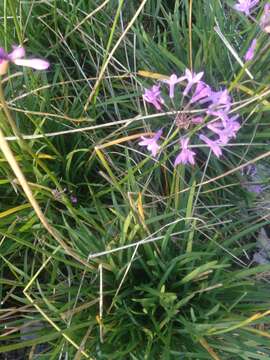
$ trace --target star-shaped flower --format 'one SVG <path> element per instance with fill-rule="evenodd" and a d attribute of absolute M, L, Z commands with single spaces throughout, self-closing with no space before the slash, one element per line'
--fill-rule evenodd
<path fill-rule="evenodd" d="M 157 143 L 162 134 L 162 129 L 160 129 L 160 130 L 156 132 L 154 136 L 150 138 L 147 138 L 143 136 L 141 137 L 142 141 L 140 142 L 139 143 L 140 146 L 146 146 L 148 151 L 150 151 L 151 152 L 153 157 L 156 157 L 157 154 L 160 148 L 160 147 Z"/>
<path fill-rule="evenodd" d="M 212 92 L 210 86 L 205 83 L 206 82 L 200 81 L 197 84 L 195 91 L 190 101 L 191 104 L 196 102 L 200 102 L 200 100 L 211 97 Z"/>
<path fill-rule="evenodd" d="M 188 148 L 189 139 L 187 138 L 182 138 L 181 137 L 180 142 L 182 149 L 178 156 L 176 158 L 174 164 L 174 166 L 177 166 L 179 164 L 186 164 L 190 163 L 192 165 L 196 164 L 195 163 L 195 161 L 194 156 L 197 154 Z"/>
<path fill-rule="evenodd" d="M 222 151 L 220 147 L 221 144 L 220 144 L 219 140 L 212 140 L 201 134 L 200 136 L 199 134 L 199 138 L 206 143 L 213 152 L 218 158 L 222 155 Z"/>
<path fill-rule="evenodd" d="M 169 96 L 171 99 L 174 98 L 174 93 L 175 85 L 180 82 L 184 80 L 185 78 L 185 76 L 181 77 L 178 78 L 176 74 L 172 74 L 169 79 L 165 79 L 161 81 L 169 85 Z"/>
<path fill-rule="evenodd" d="M 207 126 L 210 130 L 219 135 L 219 143 L 224 145 L 228 143 L 231 138 L 235 138 L 237 133 L 240 128 L 240 124 L 236 121 L 235 121 L 238 116 L 239 115 L 237 115 L 232 118 L 228 118 L 228 119 L 224 127 L 222 128 L 223 123 L 219 122 L 215 122 Z"/>
<path fill-rule="evenodd" d="M 153 85 L 152 88 L 148 89 L 145 89 L 145 93 L 143 95 L 143 99 L 147 102 L 153 104 L 156 109 L 160 111 L 161 109 L 161 105 L 164 104 L 164 101 L 161 96 L 160 87 L 159 85 Z"/>
<path fill-rule="evenodd" d="M 186 69 L 185 74 L 185 78 L 188 82 L 184 91 L 183 90 L 183 95 L 186 96 L 194 84 L 198 83 L 200 81 L 204 74 L 204 72 L 201 72 L 197 74 L 193 72 L 192 72 L 188 69 Z"/>

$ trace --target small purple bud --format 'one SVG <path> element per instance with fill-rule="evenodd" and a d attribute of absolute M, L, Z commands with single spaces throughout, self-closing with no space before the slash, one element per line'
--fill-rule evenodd
<path fill-rule="evenodd" d="M 250 61 L 254 58 L 255 52 L 257 41 L 255 38 L 252 42 L 245 55 L 244 58 L 246 62 L 249 61 Z"/>

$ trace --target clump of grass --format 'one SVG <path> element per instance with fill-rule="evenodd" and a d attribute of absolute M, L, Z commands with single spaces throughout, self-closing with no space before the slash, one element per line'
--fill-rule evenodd
<path fill-rule="evenodd" d="M 209 359 L 269 359 L 269 301 L 267 277 L 269 265 L 258 265 L 252 261 L 257 233 L 269 223 L 269 214 L 253 210 L 266 200 L 269 180 L 266 175 L 264 182 L 265 192 L 258 196 L 250 193 L 243 183 L 242 169 L 248 164 L 264 163 L 265 168 L 269 167 L 268 72 L 267 50 L 270 43 L 267 35 L 261 31 L 257 56 L 248 68 L 242 68 L 234 54 L 242 59 L 252 39 L 259 31 L 258 26 L 231 8 L 232 2 L 221 3 L 216 1 L 170 2 L 166 1 L 128 2 L 45 2 L 16 4 L 7 0 L 1 6 L 3 16 L 2 37 L 6 48 L 15 43 L 25 44 L 31 52 L 49 60 L 51 69 L 44 73 L 12 69 L 2 81 L 5 97 L 18 131 L 25 139 L 19 142 L 1 111 L 1 128 L 37 202 L 52 232 L 42 225 L 4 155 L 0 159 L 1 310 L 2 330 L 0 351 L 7 358 L 19 350 L 24 358 L 57 359 L 61 357 L 103 359 Z M 225 150 L 225 155 L 219 160 L 205 153 L 196 167 L 180 166 L 174 169 L 168 158 L 176 152 L 173 147 L 155 161 L 138 146 L 139 136 L 173 121 L 167 113 L 149 114 L 141 99 L 144 86 L 148 88 L 159 75 L 181 74 L 186 67 L 205 72 L 208 83 L 215 87 L 228 87 L 241 115 L 243 125 L 236 142 Z M 254 16 L 260 16 L 264 4 L 260 4 Z M 131 22 L 131 27 L 121 41 L 117 42 Z"/>

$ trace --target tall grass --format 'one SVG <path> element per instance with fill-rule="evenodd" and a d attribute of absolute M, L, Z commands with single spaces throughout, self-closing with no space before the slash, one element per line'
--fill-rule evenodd
<path fill-rule="evenodd" d="M 268 264 L 259 266 L 253 260 L 258 232 L 269 224 L 269 192 L 256 196 L 243 186 L 244 178 L 241 171 L 249 162 L 269 167 L 269 63 L 268 59 L 269 37 L 259 29 L 258 25 L 232 9 L 233 1 L 115 1 L 47 1 L 33 2 L 4 0 L 1 6 L 1 46 L 9 50 L 13 43 L 23 44 L 29 53 L 50 60 L 49 72 L 37 72 L 12 66 L 7 76 L 2 79 L 6 100 L 23 140 L 16 139 L 4 113 L 0 113 L 2 130 L 53 234 L 44 228 L 4 155 L 0 156 L 0 183 L 1 329 L 0 348 L 3 358 L 42 359 L 229 359 L 270 359 Z M 205 148 L 196 167 L 180 166 L 174 169 L 171 162 L 177 151 L 173 146 L 166 148 L 156 161 L 137 145 L 140 135 L 172 124 L 173 117 L 165 112 L 156 115 L 142 101 L 143 88 L 151 86 L 159 76 L 182 72 L 192 66 L 195 71 L 204 71 L 207 82 L 216 88 L 229 87 L 243 124 L 236 141 L 224 149 L 224 156 L 217 160 Z M 254 61 L 245 69 L 239 63 L 255 35 L 259 38 L 259 49 Z M 261 1 L 254 15 L 259 19 L 265 2 Z M 269 177 L 265 176 L 264 187 L 269 186 Z M 71 196 L 77 196 L 77 203 L 72 202 Z"/>

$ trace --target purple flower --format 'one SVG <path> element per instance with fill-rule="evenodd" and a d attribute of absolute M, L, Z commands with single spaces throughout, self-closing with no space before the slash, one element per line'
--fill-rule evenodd
<path fill-rule="evenodd" d="M 236 10 L 245 13 L 246 16 L 249 16 L 252 9 L 254 7 L 259 3 L 259 0 L 238 0 L 238 4 L 236 4 L 232 7 Z"/>
<path fill-rule="evenodd" d="M 216 91 L 212 91 L 210 96 L 200 102 L 202 103 L 209 102 L 213 103 L 209 106 L 209 111 L 215 110 L 217 106 L 218 107 L 222 107 L 222 108 L 227 111 L 230 109 L 231 105 L 231 98 L 229 94 L 227 89 L 226 89 L 215 92 Z"/>
<path fill-rule="evenodd" d="M 252 177 L 257 176 L 258 172 L 257 171 L 257 166 L 255 164 L 251 164 L 246 166 L 242 169 L 242 175 L 246 175 L 245 174 Z"/>
<path fill-rule="evenodd" d="M 191 163 L 189 164 L 193 165 L 195 164 L 195 160 L 194 157 L 196 154 L 196 153 L 188 149 L 189 138 L 181 138 L 180 141 L 182 149 L 178 156 L 176 158 L 174 164 L 174 166 L 177 166 L 179 164 L 186 164 Z"/>
<path fill-rule="evenodd" d="M 13 46 L 13 51 L 9 53 L 6 53 L 4 49 L 0 47 L 0 74 L 2 75 L 6 73 L 8 67 L 8 63 L 11 62 L 17 65 L 29 67 L 38 70 L 47 70 L 50 64 L 46 61 L 41 59 L 35 58 L 29 59 L 25 59 L 25 50 L 23 47 L 19 46 Z"/>
<path fill-rule="evenodd" d="M 145 89 L 145 93 L 143 94 L 143 98 L 146 102 L 150 103 L 155 106 L 156 109 L 160 111 L 161 109 L 161 105 L 164 104 L 164 101 L 161 96 L 160 87 L 159 85 L 153 85 L 151 89 Z"/>
<path fill-rule="evenodd" d="M 251 44 L 246 53 L 244 57 L 245 61 L 248 62 L 246 61 L 251 61 L 254 57 L 257 41 L 255 38 L 251 43 Z"/>
<path fill-rule="evenodd" d="M 228 120 L 223 129 L 221 128 L 222 124 L 218 122 L 212 123 L 207 126 L 210 130 L 219 135 L 219 143 L 224 145 L 228 143 L 230 138 L 235 138 L 237 133 L 240 128 L 240 124 L 236 121 L 235 120 L 238 116 L 238 115 Z"/>
<path fill-rule="evenodd" d="M 156 157 L 157 154 L 160 148 L 160 147 L 157 143 L 162 134 L 162 129 L 159 130 L 159 131 L 155 133 L 155 135 L 151 138 L 146 138 L 143 136 L 141 137 L 142 141 L 140 142 L 139 143 L 140 146 L 147 146 L 147 150 L 150 151 L 151 151 L 153 157 Z"/>
<path fill-rule="evenodd" d="M 211 110 L 211 106 L 207 111 L 207 114 L 210 115 L 217 117 L 221 119 L 223 125 L 225 126 L 226 124 L 229 120 L 229 118 L 227 112 L 223 110 Z M 219 124 L 221 122 L 217 121 L 216 120 L 215 124 Z"/>
<path fill-rule="evenodd" d="M 263 187 L 261 185 L 257 184 L 249 184 L 247 185 L 246 186 L 247 190 L 251 192 L 259 194 L 263 191 Z"/>
<path fill-rule="evenodd" d="M 222 151 L 220 147 L 221 144 L 220 144 L 219 140 L 214 140 L 216 141 L 211 140 L 205 136 L 201 134 L 200 136 L 199 134 L 199 138 L 206 143 L 213 152 L 218 158 L 222 155 Z"/>
<path fill-rule="evenodd" d="M 188 81 L 188 85 L 187 83 L 185 90 L 183 91 L 183 95 L 186 96 L 190 90 L 192 86 L 200 81 L 203 76 L 204 72 L 201 72 L 197 74 L 193 72 L 192 72 L 188 69 L 186 69 L 184 78 Z"/>
<path fill-rule="evenodd" d="M 206 82 L 200 81 L 197 84 L 195 91 L 190 101 L 191 104 L 199 101 L 207 97 L 209 98 L 211 96 L 212 92 L 210 86 L 205 83 Z"/>
<path fill-rule="evenodd" d="M 177 76 L 176 74 L 172 74 L 169 79 L 165 79 L 161 81 L 169 85 L 169 96 L 171 99 L 174 98 L 174 89 L 176 84 L 184 80 L 185 78 L 184 76 L 182 77 L 177 78 Z"/>

